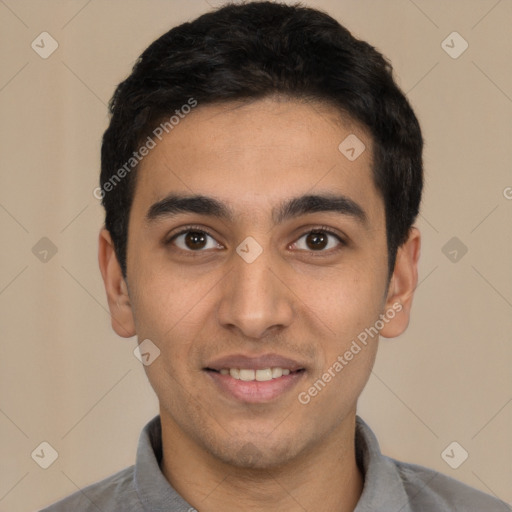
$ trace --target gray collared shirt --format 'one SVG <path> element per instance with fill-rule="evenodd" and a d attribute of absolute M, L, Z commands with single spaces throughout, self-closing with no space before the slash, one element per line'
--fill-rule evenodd
<path fill-rule="evenodd" d="M 375 435 L 362 419 L 357 416 L 356 431 L 356 452 L 358 463 L 364 474 L 364 486 L 362 494 L 354 512 L 511 512 L 511 508 L 502 501 L 467 486 L 451 478 L 424 467 L 400 462 L 382 455 Z M 40 512 L 192 512 L 197 511 L 177 493 L 165 478 L 159 466 L 162 456 L 161 428 L 160 417 L 156 416 L 144 427 L 139 440 L 135 465 L 125 469 L 97 483 L 90 485 Z"/>

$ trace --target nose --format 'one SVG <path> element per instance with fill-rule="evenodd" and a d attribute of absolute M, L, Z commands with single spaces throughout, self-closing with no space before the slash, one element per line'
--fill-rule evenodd
<path fill-rule="evenodd" d="M 236 254 L 233 255 L 235 265 L 223 281 L 222 296 L 217 311 L 219 323 L 225 328 L 237 331 L 246 338 L 261 339 L 271 332 L 282 330 L 290 325 L 293 319 L 294 310 L 293 305 L 293 293 L 287 286 L 284 277 L 283 269 L 277 261 L 273 261 L 269 251 L 265 251 L 254 261 L 248 263 Z"/>

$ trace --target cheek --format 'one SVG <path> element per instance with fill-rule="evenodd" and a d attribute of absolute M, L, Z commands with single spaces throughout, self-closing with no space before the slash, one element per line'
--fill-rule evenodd
<path fill-rule="evenodd" d="M 375 359 L 377 347 L 377 341 L 366 346 L 360 345 L 355 349 L 350 343 L 329 357 L 327 363 L 307 384 L 303 389 L 299 390 L 297 401 L 303 409 L 303 415 L 312 420 L 304 423 L 304 428 L 308 427 L 310 431 L 317 433 L 323 429 L 332 429 L 352 411 L 356 411 L 357 401 L 369 378 Z"/>
<path fill-rule="evenodd" d="M 318 414 L 332 416 L 332 420 L 344 411 L 350 410 L 355 404 L 369 377 L 374 363 L 378 344 L 378 334 L 373 327 L 378 319 L 382 304 L 383 286 L 377 286 L 378 280 L 374 272 L 362 272 L 360 268 L 354 267 L 336 271 L 321 281 L 317 279 L 305 280 L 299 293 L 306 297 L 304 314 L 316 317 L 319 326 L 324 329 L 312 327 L 312 332 L 316 332 L 316 340 L 318 352 L 317 366 L 308 382 L 306 387 L 300 390 L 304 395 L 298 397 L 298 403 L 311 405 L 311 411 L 317 410 Z"/>
<path fill-rule="evenodd" d="M 192 337 L 195 330 L 193 326 L 199 322 L 193 320 L 208 302 L 208 293 L 214 284 L 213 276 L 206 276 L 201 279 L 194 279 L 192 274 L 185 275 L 178 269 L 162 268 L 149 261 L 143 262 L 137 267 L 141 270 L 134 275 L 134 293 L 132 304 L 138 334 L 148 336 L 152 335 L 163 340 L 174 336 L 179 332 L 187 331 L 187 327 L 191 328 L 189 337 Z"/>
<path fill-rule="evenodd" d="M 385 288 L 385 282 L 382 273 L 363 262 L 361 265 L 352 264 L 316 273 L 304 274 L 294 280 L 293 287 L 294 292 L 307 311 L 314 313 L 318 320 L 327 327 L 334 339 L 343 340 L 355 335 L 377 319 L 382 307 Z"/>

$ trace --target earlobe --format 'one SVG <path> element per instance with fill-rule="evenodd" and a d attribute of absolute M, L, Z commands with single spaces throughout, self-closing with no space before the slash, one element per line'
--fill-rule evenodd
<path fill-rule="evenodd" d="M 404 332 L 409 324 L 410 314 L 414 294 L 418 281 L 418 263 L 420 254 L 421 238 L 420 231 L 415 227 L 411 227 L 408 239 L 398 250 L 393 274 L 391 278 L 383 313 L 387 317 L 388 321 L 380 332 L 380 335 L 387 338 L 392 338 L 398 336 Z"/>
<path fill-rule="evenodd" d="M 126 338 L 134 336 L 136 333 L 132 310 L 127 285 L 124 278 L 115 252 L 114 247 L 109 231 L 102 227 L 99 235 L 98 252 L 98 260 L 106 292 L 111 318 L 112 327 L 118 335 Z"/>

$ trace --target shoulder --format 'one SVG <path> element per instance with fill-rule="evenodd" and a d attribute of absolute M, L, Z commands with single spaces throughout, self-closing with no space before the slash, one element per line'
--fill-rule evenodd
<path fill-rule="evenodd" d="M 40 511 L 41 512 L 68 512 L 72 510 L 83 512 L 96 512 L 100 510 L 103 512 L 113 512 L 118 511 L 121 504 L 123 512 L 141 511 L 141 504 L 139 499 L 133 481 L 134 471 L 134 466 L 131 466 L 111 476 L 75 492 L 67 497 Z"/>
<path fill-rule="evenodd" d="M 412 511 L 434 510 L 456 512 L 480 512 L 484 510 L 488 512 L 511 512 L 512 510 L 507 504 L 500 500 L 475 489 L 456 480 L 426 467 L 402 462 L 385 457 L 394 464 L 401 478 L 405 491 L 408 496 L 410 505 Z"/>

